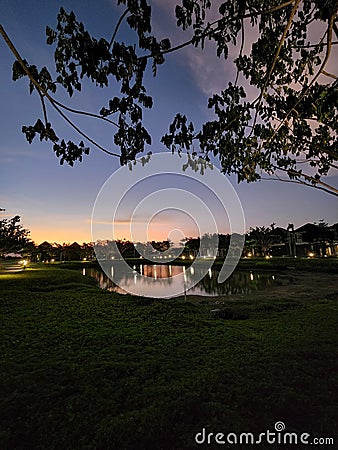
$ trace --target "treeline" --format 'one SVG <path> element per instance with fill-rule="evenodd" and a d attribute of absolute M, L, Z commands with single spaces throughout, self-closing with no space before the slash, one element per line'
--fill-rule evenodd
<path fill-rule="evenodd" d="M 166 254 L 170 253 L 192 258 L 196 257 L 203 250 L 203 256 L 215 256 L 224 257 L 228 253 L 231 238 L 231 234 L 205 234 L 201 237 L 187 237 L 175 246 L 170 240 L 152 241 L 146 243 L 134 242 L 125 239 L 113 241 L 107 240 L 91 243 L 50 243 L 46 241 L 37 246 L 29 237 L 29 230 L 22 228 L 19 215 L 12 218 L 0 220 L 0 257 L 15 257 L 16 253 L 35 262 L 43 262 L 81 260 L 108 259 L 118 256 L 125 258 L 137 258 L 145 254 Z M 246 257 L 257 256 L 315 256 L 335 256 L 338 252 L 338 224 L 329 225 L 322 220 L 318 223 L 308 223 L 297 229 L 290 223 L 287 228 L 275 227 L 274 223 L 269 226 L 251 228 L 245 236 L 245 241 L 242 256 Z M 215 252 L 216 245 L 217 255 Z"/>

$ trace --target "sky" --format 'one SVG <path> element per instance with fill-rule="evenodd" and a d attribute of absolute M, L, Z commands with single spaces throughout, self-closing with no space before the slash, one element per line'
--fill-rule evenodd
<path fill-rule="evenodd" d="M 46 240 L 50 242 L 91 242 L 91 217 L 96 198 L 106 180 L 120 168 L 118 159 L 105 154 L 94 148 L 82 163 L 77 162 L 73 167 L 59 164 L 50 144 L 36 140 L 30 145 L 21 132 L 21 126 L 35 123 L 41 112 L 37 94 L 29 95 L 27 79 L 12 82 L 11 68 L 15 58 L 0 37 L 0 92 L 1 104 L 0 177 L 0 208 L 7 208 L 2 217 L 21 216 L 23 225 L 31 231 L 31 238 L 38 244 Z M 209 46 L 205 52 L 189 48 L 169 56 L 165 65 L 160 67 L 156 79 L 148 74 L 146 80 L 147 87 L 154 100 L 154 108 L 145 114 L 145 124 L 153 138 L 152 146 L 147 149 L 155 153 L 166 151 L 159 140 L 178 111 L 185 114 L 198 125 L 210 118 L 210 111 L 206 108 L 208 96 L 213 92 L 217 92 L 234 75 L 230 64 L 213 56 L 212 50 Z M 53 49 L 45 44 L 45 25 L 55 27 L 57 13 L 62 5 L 67 11 L 74 10 L 77 17 L 94 36 L 110 39 L 115 24 L 122 11 L 113 0 L 82 1 L 2 0 L 1 23 L 21 55 L 31 64 L 53 66 Z M 318 222 L 321 218 L 330 224 L 338 221 L 337 197 L 308 187 L 275 181 L 237 184 L 236 177 L 227 177 L 238 195 L 244 212 L 246 229 L 257 226 L 269 225 L 274 222 L 278 226 L 285 227 L 291 222 L 297 227 L 309 222 Z M 149 226 L 149 238 L 157 240 L 167 238 L 171 231 L 180 229 L 177 234 L 196 235 L 196 225 L 191 218 L 185 219 L 167 211 L 153 220 Z M 83 108 L 96 113 L 115 95 L 114 86 L 103 90 L 93 89 L 88 83 L 84 83 L 84 89 L 70 100 L 62 93 L 59 98 L 72 107 Z M 154 33 L 163 37 L 170 35 L 173 42 L 180 42 L 181 34 L 173 28 L 174 22 L 170 14 L 176 1 L 152 0 L 154 19 Z M 111 151 L 116 151 L 112 143 L 112 134 L 110 130 L 94 121 L 77 119 L 77 124 Z M 78 142 L 80 138 L 61 120 L 49 113 L 58 135 Z M 129 214 L 125 220 L 120 219 L 117 238 L 129 237 Z M 141 201 L 144 191 L 135 189 L 134 201 L 129 204 L 136 204 L 135 197 Z M 221 232 L 227 232 L 228 219 L 224 216 L 224 225 L 219 228 Z M 129 39 L 125 27 L 118 37 Z M 333 185 L 337 185 L 337 176 L 326 179 Z"/>

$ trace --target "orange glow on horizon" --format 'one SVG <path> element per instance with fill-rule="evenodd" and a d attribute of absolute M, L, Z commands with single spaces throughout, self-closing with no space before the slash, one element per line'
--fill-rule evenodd
<path fill-rule="evenodd" d="M 79 244 L 92 242 L 92 238 L 90 230 L 90 227 L 85 227 L 80 229 L 66 228 L 62 229 L 58 228 L 51 228 L 47 227 L 43 228 L 31 227 L 29 237 L 38 245 L 46 241 L 50 243 L 69 243 L 78 242 Z M 162 241 L 168 239 L 168 235 L 162 226 L 157 229 L 153 227 L 149 236 L 149 241 Z M 129 226 L 125 226 L 120 229 L 118 233 L 115 233 L 115 239 L 118 240 L 131 240 L 130 230 Z M 109 239 L 108 235 L 105 239 Z M 137 242 L 137 239 L 133 240 Z"/>
<path fill-rule="evenodd" d="M 143 223 L 137 224 L 132 228 L 128 222 L 115 224 L 114 230 L 106 224 L 102 226 L 102 234 L 98 228 L 93 240 L 129 240 L 134 242 L 159 241 L 164 241 L 169 239 L 176 245 L 186 237 L 196 237 L 207 232 L 206 226 L 199 230 L 195 223 L 189 220 L 183 220 L 179 221 L 176 217 L 169 217 L 164 220 L 157 222 L 155 220 L 150 222 L 146 229 Z M 81 217 L 63 218 L 65 217 L 35 217 L 31 223 L 24 222 L 24 227 L 30 230 L 30 238 L 38 245 L 43 242 L 56 243 L 60 244 L 78 242 L 79 244 L 92 242 L 91 227 L 91 220 L 87 218 Z"/>
<path fill-rule="evenodd" d="M 60 243 L 58 244 L 78 242 L 79 244 L 91 242 L 90 230 L 87 231 L 85 230 L 63 229 L 47 228 L 42 229 L 36 228 L 32 228 L 29 237 L 38 245 L 46 241 L 50 243 Z"/>

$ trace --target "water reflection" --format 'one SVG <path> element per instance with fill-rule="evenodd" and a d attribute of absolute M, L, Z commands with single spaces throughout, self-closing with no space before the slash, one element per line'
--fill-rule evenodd
<path fill-rule="evenodd" d="M 152 294 L 156 294 L 156 288 L 171 285 L 174 283 L 181 283 L 181 296 L 186 289 L 187 295 L 199 295 L 206 296 L 227 295 L 249 293 L 254 290 L 263 289 L 274 283 L 276 277 L 268 273 L 239 272 L 235 272 L 223 283 L 219 284 L 217 281 L 219 271 L 213 269 L 209 269 L 207 274 L 193 287 L 187 290 L 185 285 L 189 285 L 189 279 L 193 278 L 199 270 L 198 268 L 170 265 L 137 265 L 127 274 L 123 274 L 118 281 L 127 288 L 138 283 L 142 283 Z M 99 287 L 103 289 L 122 294 L 127 294 L 128 292 L 115 284 L 107 277 L 103 271 L 90 268 L 83 268 L 82 274 L 95 278 Z M 111 269 L 111 274 L 114 275 L 114 267 L 112 264 Z M 144 274 L 144 278 L 138 277 L 138 274 Z M 183 277 L 175 277 L 183 273 Z"/>

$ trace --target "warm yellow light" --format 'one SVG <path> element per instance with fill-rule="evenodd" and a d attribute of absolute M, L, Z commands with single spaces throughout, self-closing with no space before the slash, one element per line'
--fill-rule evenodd
<path fill-rule="evenodd" d="M 316 255 L 312 252 L 311 252 L 309 253 L 308 254 L 309 257 L 313 257 Z"/>
<path fill-rule="evenodd" d="M 188 256 L 191 258 L 189 259 L 193 259 L 193 255 Z"/>
<path fill-rule="evenodd" d="M 247 256 L 250 257 L 252 256 L 252 253 L 250 252 L 248 252 Z"/>
<path fill-rule="evenodd" d="M 85 257 L 84 256 L 83 261 L 86 261 L 88 259 Z"/>
<path fill-rule="evenodd" d="M 51 259 L 51 262 L 55 262 L 55 259 Z"/>
<path fill-rule="evenodd" d="M 26 266 L 28 262 L 26 261 L 28 260 L 23 260 L 22 262 L 23 266 Z"/>
<path fill-rule="evenodd" d="M 185 256 L 183 254 L 182 259 L 185 259 Z"/>

